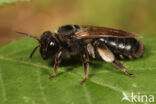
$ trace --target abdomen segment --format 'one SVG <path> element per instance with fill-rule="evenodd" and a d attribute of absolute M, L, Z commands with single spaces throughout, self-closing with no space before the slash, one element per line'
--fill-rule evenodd
<path fill-rule="evenodd" d="M 145 47 L 144 47 L 143 43 L 133 38 L 102 38 L 95 40 L 95 42 L 98 41 L 100 45 L 101 44 L 105 44 L 112 52 L 115 56 L 116 58 L 121 59 L 132 59 L 142 57 L 144 54 Z"/>

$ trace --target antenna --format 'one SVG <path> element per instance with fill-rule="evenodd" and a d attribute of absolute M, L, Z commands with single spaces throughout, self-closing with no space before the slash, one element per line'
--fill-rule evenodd
<path fill-rule="evenodd" d="M 20 32 L 16 32 L 16 33 L 24 35 L 35 39 L 39 41 L 41 40 L 37 37 L 32 35 L 30 35 L 26 33 Z"/>

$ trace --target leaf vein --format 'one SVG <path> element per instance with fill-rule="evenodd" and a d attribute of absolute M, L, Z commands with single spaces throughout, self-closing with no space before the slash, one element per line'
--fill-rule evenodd
<path fill-rule="evenodd" d="M 7 100 L 6 91 L 3 79 L 2 80 L 2 75 L 0 71 L 0 82 L 2 87 L 1 91 L 2 89 L 3 102 L 5 103 Z"/>
<path fill-rule="evenodd" d="M 44 89 L 42 85 L 40 75 L 39 70 L 37 70 L 37 77 L 38 75 L 37 79 L 39 84 L 40 91 L 41 89 L 41 94 L 43 98 L 44 104 L 48 104 L 46 96 L 44 92 Z"/>
<path fill-rule="evenodd" d="M 92 104 L 90 96 L 89 97 L 88 91 L 86 85 L 82 86 L 84 87 L 85 94 L 87 98 L 89 104 Z"/>
<path fill-rule="evenodd" d="M 88 81 L 90 81 L 95 84 L 100 86 L 109 88 L 114 90 L 115 91 L 122 93 L 122 90 L 108 84 L 100 83 L 102 82 L 95 81 L 91 79 L 88 79 Z M 76 74 L 72 72 L 67 72 L 69 73 L 78 77 L 84 78 L 80 75 Z"/>
<path fill-rule="evenodd" d="M 2 60 L 6 60 L 10 61 L 24 64 L 29 65 L 40 68 L 46 69 L 50 70 L 48 69 L 52 69 L 47 66 L 39 64 L 36 64 L 24 61 L 20 61 L 16 59 L 8 58 L 9 57 L 0 56 L 1 61 Z M 99 82 L 96 80 L 97 81 L 90 79 L 87 80 L 90 81 L 100 86 L 109 88 L 121 93 L 122 91 L 122 90 L 108 84 Z M 74 72 L 67 72 L 70 73 L 76 76 L 83 78 L 81 75 L 73 73 Z M 59 72 L 62 72 L 60 69 Z"/>

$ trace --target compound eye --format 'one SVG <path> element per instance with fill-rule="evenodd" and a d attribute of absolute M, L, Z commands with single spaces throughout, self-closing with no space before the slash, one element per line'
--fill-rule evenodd
<path fill-rule="evenodd" d="M 54 46 L 55 45 L 54 42 L 50 42 L 50 46 Z"/>

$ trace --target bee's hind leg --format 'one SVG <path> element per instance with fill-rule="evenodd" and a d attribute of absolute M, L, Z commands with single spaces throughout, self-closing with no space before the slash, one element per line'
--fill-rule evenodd
<path fill-rule="evenodd" d="M 133 74 L 129 73 L 125 67 L 117 60 L 116 59 L 114 55 L 111 51 L 107 46 L 102 44 L 102 45 L 97 46 L 97 50 L 102 59 L 107 62 L 112 63 L 117 67 L 119 68 L 117 69 L 119 69 L 127 75 L 130 76 L 135 76 Z"/>
<path fill-rule="evenodd" d="M 133 78 L 134 74 L 129 73 L 127 70 L 119 61 L 115 60 L 113 62 L 114 65 L 127 75 L 130 76 L 132 76 Z"/>

